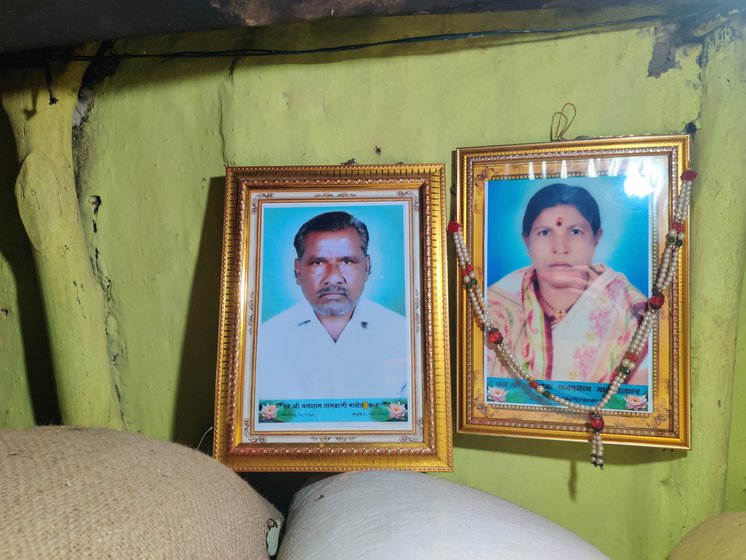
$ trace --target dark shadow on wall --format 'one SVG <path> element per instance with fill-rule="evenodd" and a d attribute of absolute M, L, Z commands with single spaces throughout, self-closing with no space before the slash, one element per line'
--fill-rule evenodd
<path fill-rule="evenodd" d="M 190 299 L 179 371 L 176 406 L 172 431 L 172 439 L 211 454 L 212 432 L 207 433 L 213 425 L 214 392 L 217 352 L 218 320 L 219 307 L 224 196 L 224 177 L 204 179 L 204 188 L 208 189 L 207 200 Z"/>
<path fill-rule="evenodd" d="M 17 306 L 9 305 L 3 307 L 3 313 L 11 314 L 17 313 L 20 326 L 27 377 L 35 421 L 37 425 L 60 424 L 61 420 L 49 343 L 38 276 L 29 242 L 18 212 L 14 191 L 14 185 L 19 169 L 16 159 L 12 130 L 5 111 L 0 111 L 0 161 L 0 253 L 8 262 L 15 278 L 17 301 Z"/>
<path fill-rule="evenodd" d="M 223 177 L 214 177 L 205 182 L 208 193 L 194 280 L 189 304 L 186 330 L 179 371 L 176 407 L 172 432 L 174 441 L 188 445 L 208 455 L 212 453 L 214 410 L 214 394 L 217 359 L 217 345 L 218 339 L 224 200 L 225 190 Z M 286 515 L 293 496 L 314 473 L 248 472 L 239 474 L 255 490 Z"/>
<path fill-rule="evenodd" d="M 330 476 L 338 473 L 333 473 L 320 475 L 312 473 L 300 472 L 247 472 L 238 474 L 243 479 L 256 491 L 272 504 L 287 518 L 292 500 L 296 492 L 318 477 L 325 476 Z"/>

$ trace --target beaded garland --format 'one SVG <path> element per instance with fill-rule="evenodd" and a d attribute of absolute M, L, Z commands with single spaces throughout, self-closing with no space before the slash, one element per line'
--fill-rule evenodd
<path fill-rule="evenodd" d="M 648 299 L 643 317 L 614 373 L 612 380 L 602 398 L 593 406 L 575 403 L 551 392 L 530 373 L 522 368 L 515 357 L 505 344 L 503 336 L 490 316 L 473 267 L 470 262 L 469 252 L 463 237 L 461 224 L 452 220 L 448 225 L 448 230 L 453 236 L 464 288 L 472 308 L 486 334 L 487 346 L 492 349 L 514 375 L 525 381 L 529 388 L 545 398 L 575 413 L 588 415 L 588 426 L 592 432 L 591 443 L 591 461 L 594 467 L 604 468 L 602 433 L 605 426 L 602 411 L 624 382 L 637 366 L 659 311 L 665 304 L 664 294 L 675 276 L 678 265 L 677 252 L 683 244 L 686 217 L 691 197 L 692 183 L 697 176 L 695 170 L 686 170 L 681 176 L 682 184 L 679 194 L 673 202 L 673 213 L 671 226 L 666 236 L 666 242 L 651 295 Z"/>

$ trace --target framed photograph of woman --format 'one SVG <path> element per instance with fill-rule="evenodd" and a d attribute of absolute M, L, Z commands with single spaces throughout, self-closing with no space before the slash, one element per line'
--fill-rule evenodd
<path fill-rule="evenodd" d="M 450 462 L 448 353 L 440 341 L 447 336 L 447 312 L 439 304 L 445 297 L 443 165 L 399 166 L 278 167 L 274 168 L 234 167 L 227 168 L 220 346 L 217 377 L 215 457 L 237 470 L 280 470 L 336 471 L 372 468 L 449 470 Z"/>
<path fill-rule="evenodd" d="M 689 137 L 677 136 L 636 137 L 458 149 L 458 214 L 493 328 L 509 358 L 494 350 L 467 297 L 459 298 L 459 395 L 458 428 L 460 432 L 560 439 L 588 440 L 594 430 L 582 408 L 603 410 L 605 441 L 686 449 L 690 446 L 688 335 L 688 245 L 676 252 L 671 281 L 663 295 L 664 304 L 644 338 L 638 333 L 649 306 L 672 221 L 673 208 L 681 187 L 680 174 L 688 167 Z M 628 375 L 609 393 L 610 385 L 617 379 L 620 365 Z"/>

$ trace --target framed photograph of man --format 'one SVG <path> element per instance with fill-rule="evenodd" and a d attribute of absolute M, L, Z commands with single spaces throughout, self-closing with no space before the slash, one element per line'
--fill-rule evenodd
<path fill-rule="evenodd" d="M 229 167 L 226 171 L 226 194 L 216 406 L 214 456 L 237 471 L 339 471 L 372 468 L 451 470 L 449 358 L 447 348 L 446 263 L 442 165 L 394 165 L 390 166 L 271 167 Z"/>
<path fill-rule="evenodd" d="M 658 276 L 682 183 L 680 176 L 688 165 L 689 137 L 672 135 L 457 149 L 458 185 L 457 214 L 494 330 L 500 333 L 500 347 L 509 353 L 502 355 L 491 342 L 463 291 L 459 290 L 458 430 L 462 432 L 539 438 L 588 440 L 594 430 L 582 408 L 602 410 L 604 441 L 676 448 L 690 447 L 688 331 L 688 245 L 682 243 L 669 267 L 673 276 L 663 294 L 664 307 L 645 320 L 652 294 L 658 294 Z M 627 374 L 610 393 L 621 366 Z M 639 334 L 649 321 L 655 321 L 647 334 Z"/>

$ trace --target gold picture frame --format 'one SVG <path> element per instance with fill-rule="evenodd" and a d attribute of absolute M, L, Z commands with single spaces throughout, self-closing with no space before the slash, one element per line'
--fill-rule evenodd
<path fill-rule="evenodd" d="M 647 305 L 669 232 L 673 209 L 689 159 L 689 138 L 684 134 L 466 148 L 457 149 L 457 214 L 489 312 L 513 355 L 540 387 L 577 404 L 594 406 L 604 395 Z M 616 394 L 603 408 L 604 442 L 684 449 L 690 448 L 688 237 L 673 259 L 678 266 L 639 362 Z M 588 414 L 574 412 L 544 397 L 494 352 L 461 286 L 458 292 L 458 432 L 562 440 L 589 440 L 594 432 Z M 590 218 L 592 203 L 574 202 L 575 195 L 597 200 L 595 218 Z M 556 309 L 543 293 L 554 295 Z"/>
<path fill-rule="evenodd" d="M 214 457 L 236 471 L 348 471 L 364 469 L 398 469 L 424 471 L 451 471 L 452 455 L 444 185 L 444 165 L 431 164 L 362 166 L 227 167 L 218 358 L 216 379 Z"/>

